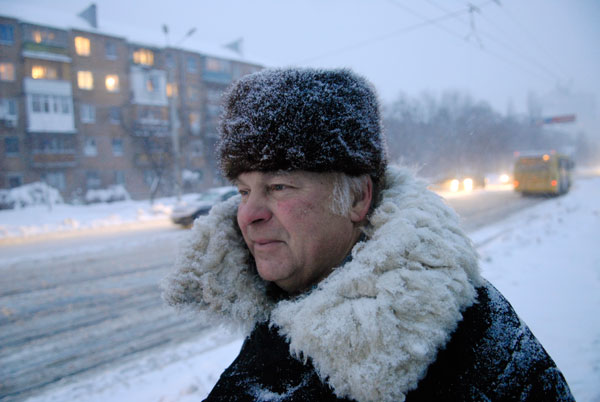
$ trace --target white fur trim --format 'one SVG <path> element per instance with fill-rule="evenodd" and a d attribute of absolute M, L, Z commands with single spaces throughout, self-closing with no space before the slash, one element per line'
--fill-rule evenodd
<path fill-rule="evenodd" d="M 461 312 L 475 301 L 475 287 L 481 286 L 476 253 L 470 241 L 459 228 L 458 217 L 437 195 L 426 190 L 424 183 L 417 181 L 407 169 L 389 167 L 386 176 L 386 188 L 382 193 L 382 201 L 371 216 L 367 241 L 358 243 L 352 250 L 352 261 L 338 268 L 310 292 L 299 297 L 274 304 L 265 296 L 265 283 L 247 266 L 248 252 L 235 225 L 235 200 L 213 209 L 207 218 L 197 221 L 194 227 L 194 236 L 171 278 L 164 297 L 172 304 L 191 303 L 199 310 L 249 328 L 257 321 L 270 317 L 271 321 L 289 341 L 291 353 L 302 359 L 311 359 L 320 377 L 331 385 L 337 395 L 350 397 L 360 401 L 402 401 L 425 375 L 428 367 L 435 359 L 438 350 L 444 346 L 462 318 Z"/>

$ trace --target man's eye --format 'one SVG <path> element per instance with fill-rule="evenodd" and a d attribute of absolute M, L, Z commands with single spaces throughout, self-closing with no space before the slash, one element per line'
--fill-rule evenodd
<path fill-rule="evenodd" d="M 242 189 L 238 190 L 239 194 L 243 197 L 247 196 L 249 192 L 246 190 L 240 190 Z"/>
<path fill-rule="evenodd" d="M 287 188 L 287 186 L 283 184 L 275 184 L 271 185 L 271 190 L 274 191 L 281 191 Z"/>

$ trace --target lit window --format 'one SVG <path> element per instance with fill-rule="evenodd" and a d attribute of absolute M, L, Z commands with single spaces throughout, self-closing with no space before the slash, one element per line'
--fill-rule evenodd
<path fill-rule="evenodd" d="M 93 89 L 93 77 L 91 72 L 89 71 L 78 71 L 77 74 L 77 78 L 78 86 L 80 89 L 84 89 L 89 90 Z"/>
<path fill-rule="evenodd" d="M 168 97 L 178 96 L 177 95 L 177 86 L 173 83 L 167 83 L 166 88 L 166 93 Z"/>
<path fill-rule="evenodd" d="M 96 113 L 95 106 L 93 105 L 85 104 L 81 104 L 80 107 L 80 119 L 82 123 L 94 123 L 95 121 Z"/>
<path fill-rule="evenodd" d="M 119 79 L 118 75 L 107 75 L 105 81 L 106 89 L 110 92 L 118 92 L 119 90 Z"/>
<path fill-rule="evenodd" d="M 33 39 L 36 43 L 41 43 L 42 41 L 42 32 L 38 30 L 37 30 L 32 33 Z"/>
<path fill-rule="evenodd" d="M 87 38 L 79 36 L 76 36 L 74 39 L 76 53 L 81 56 L 89 56 L 90 54 L 90 40 Z"/>
<path fill-rule="evenodd" d="M 31 31 L 28 37 L 36 43 L 47 43 L 51 44 L 52 42 L 57 43 L 55 42 L 60 42 L 61 46 L 63 44 L 62 37 L 58 37 L 53 31 L 42 29 L 36 29 Z"/>
<path fill-rule="evenodd" d="M 35 79 L 57 79 L 57 71 L 55 68 L 51 67 L 37 65 L 33 65 L 32 68 L 31 76 Z"/>
<path fill-rule="evenodd" d="M 12 63 L 2 62 L 0 64 L 0 80 L 3 81 L 14 81 L 15 77 L 14 65 Z"/>
<path fill-rule="evenodd" d="M 205 64 L 205 66 L 208 71 L 219 72 L 227 72 L 231 70 L 231 63 L 225 60 L 221 60 L 214 58 L 207 58 Z"/>
<path fill-rule="evenodd" d="M 133 52 L 133 59 L 134 63 L 138 64 L 149 65 L 153 65 L 154 61 L 154 56 L 153 52 L 147 49 L 139 49 Z"/>

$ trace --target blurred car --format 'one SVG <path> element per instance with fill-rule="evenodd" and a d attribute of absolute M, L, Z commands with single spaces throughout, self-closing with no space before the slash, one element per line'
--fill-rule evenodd
<path fill-rule="evenodd" d="M 464 191 L 468 192 L 478 188 L 485 188 L 486 182 L 484 176 L 473 174 L 472 175 L 466 174 L 459 174 L 448 177 L 445 177 L 436 181 L 432 184 L 431 188 L 435 190 L 454 192 Z"/>
<path fill-rule="evenodd" d="M 513 182 L 512 176 L 507 173 L 495 174 L 497 173 L 491 173 L 486 175 L 485 180 L 486 186 L 493 187 L 512 186 Z"/>
<path fill-rule="evenodd" d="M 190 226 L 197 217 L 199 216 L 208 214 L 213 205 L 226 200 L 234 195 L 238 194 L 238 189 L 233 186 L 224 186 L 210 189 L 202 193 L 197 197 L 189 201 L 184 201 L 176 205 L 172 212 L 170 217 L 173 223 L 185 226 Z"/>

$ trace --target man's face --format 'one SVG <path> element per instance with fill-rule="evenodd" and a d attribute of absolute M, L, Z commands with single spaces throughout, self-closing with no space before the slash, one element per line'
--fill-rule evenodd
<path fill-rule="evenodd" d="M 350 251 L 357 237 L 358 231 L 349 217 L 344 217 L 334 214 L 330 209 L 334 179 L 332 174 L 296 171 L 281 173 L 246 172 L 239 175 L 236 182 L 242 198 L 237 215 L 237 220 L 249 249 L 256 261 L 259 275 L 265 280 L 274 282 L 288 293 L 300 292 L 328 275 L 334 267 L 338 265 Z"/>

